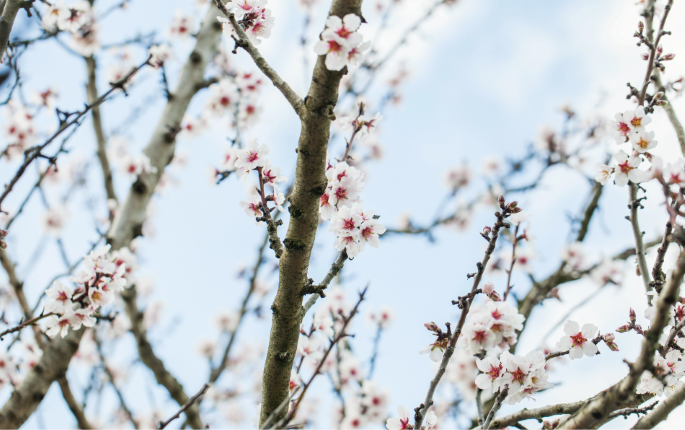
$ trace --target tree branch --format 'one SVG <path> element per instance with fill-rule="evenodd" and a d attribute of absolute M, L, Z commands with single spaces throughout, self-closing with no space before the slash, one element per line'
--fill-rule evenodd
<path fill-rule="evenodd" d="M 648 414 L 639 419 L 633 428 L 634 429 L 650 429 L 654 427 L 662 421 L 666 419 L 671 412 L 685 401 L 685 384 L 681 384 L 669 395 L 660 401 L 658 405 Z"/>
<path fill-rule="evenodd" d="M 184 412 L 200 399 L 202 398 L 211 385 L 205 384 L 200 391 L 191 398 L 190 398 L 188 402 L 182 406 L 180 410 L 166 421 L 158 423 L 158 429 L 163 429 L 170 423 L 174 420 L 180 417 L 180 415 Z"/>
<path fill-rule="evenodd" d="M 92 109 L 92 114 L 93 126 L 96 138 L 97 146 L 97 155 L 102 169 L 104 180 L 104 185 L 107 197 L 110 200 L 118 201 L 114 188 L 112 172 L 109 162 L 106 150 L 106 140 L 103 129 L 100 108 L 97 106 Z M 94 56 L 85 57 L 88 79 L 86 87 L 87 91 L 88 102 L 92 104 L 97 97 L 97 82 L 96 77 L 97 65 Z"/>
<path fill-rule="evenodd" d="M 635 389 L 643 372 L 652 368 L 655 351 L 657 351 L 659 339 L 664 328 L 668 322 L 668 315 L 670 307 L 676 302 L 685 271 L 685 252 L 681 252 L 676 265 L 669 280 L 659 295 L 656 307 L 656 313 L 651 326 L 646 332 L 642 345 L 641 353 L 635 363 L 629 364 L 630 370 L 625 378 L 596 397 L 581 408 L 565 422 L 560 424 L 559 428 L 592 428 L 599 422 L 607 418 L 607 411 L 613 411 L 624 406 L 636 398 Z"/>
<path fill-rule="evenodd" d="M 305 109 L 304 102 L 288 84 L 278 74 L 266 61 L 258 50 L 249 39 L 241 25 L 237 23 L 234 16 L 225 6 L 221 0 L 214 0 L 219 9 L 230 21 L 239 38 L 236 42 L 236 45 L 246 50 L 258 67 L 272 82 L 275 87 L 279 89 L 301 119 L 304 119 L 305 113 Z"/>
<path fill-rule="evenodd" d="M 310 258 L 318 226 L 320 197 L 325 191 L 327 181 L 325 176 L 326 156 L 331 123 L 335 116 L 333 112 L 338 99 L 338 88 L 342 77 L 347 69 L 340 71 L 329 71 L 324 64 L 325 56 L 319 56 L 314 71 L 311 85 L 301 112 L 302 126 L 299 142 L 294 191 L 289 199 L 290 222 L 284 242 L 285 249 L 279 263 L 279 287 L 272 309 L 273 313 L 272 326 L 263 377 L 262 402 L 260 425 L 273 413 L 288 395 L 290 374 L 298 341 L 302 307 L 301 294 L 303 288 L 307 283 Z M 329 14 L 342 17 L 352 12 L 361 17 L 361 0 L 333 0 Z M 278 422 L 282 416 L 276 416 Z"/>
<path fill-rule="evenodd" d="M 29 17 L 31 16 L 29 10 L 34 0 L 6 0 L 4 3 L 4 7 L 2 11 L 2 15 L 0 18 L 0 61 L 1 63 L 7 49 L 10 35 L 17 14 L 20 9 L 25 8 Z"/>

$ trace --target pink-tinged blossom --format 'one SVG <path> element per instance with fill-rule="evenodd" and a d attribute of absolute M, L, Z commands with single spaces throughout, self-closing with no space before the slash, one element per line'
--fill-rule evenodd
<path fill-rule="evenodd" d="M 69 41 L 69 46 L 78 53 L 83 56 L 89 56 L 93 55 L 101 49 L 101 45 L 99 41 L 100 27 L 96 22 L 89 21 L 82 25 L 80 29 L 74 33 Z"/>
<path fill-rule="evenodd" d="M 92 315 L 91 309 L 86 308 L 77 309 L 74 313 L 74 317 L 72 320 L 72 326 L 74 330 L 79 330 L 81 327 L 81 325 L 91 328 L 95 326 L 96 320 Z"/>
<path fill-rule="evenodd" d="M 638 130 L 630 134 L 630 139 L 633 145 L 633 149 L 638 152 L 641 153 L 647 152 L 657 146 L 657 142 L 654 138 L 654 131 L 648 132 L 644 130 Z"/>
<path fill-rule="evenodd" d="M 633 112 L 627 111 L 623 114 L 623 119 L 626 120 L 632 130 L 641 130 L 647 125 L 651 123 L 651 118 L 646 115 L 645 110 L 643 106 L 639 106 Z"/>
<path fill-rule="evenodd" d="M 218 315 L 215 319 L 215 326 L 221 331 L 230 333 L 234 332 L 237 326 L 239 320 L 239 316 L 237 312 L 233 311 L 224 311 Z"/>
<path fill-rule="evenodd" d="M 235 15 L 236 21 L 239 21 L 244 28 L 246 34 L 253 44 L 257 45 L 261 43 L 261 40 L 269 37 L 275 24 L 275 19 L 271 15 L 271 10 L 264 7 L 268 1 L 264 0 L 239 0 L 226 3 L 226 7 Z M 230 21 L 223 17 L 217 17 L 217 20 L 222 23 L 223 31 L 226 37 L 237 36 Z"/>
<path fill-rule="evenodd" d="M 360 363 L 356 357 L 350 352 L 341 353 L 341 358 L 339 366 L 340 376 L 342 385 L 352 381 L 357 381 L 359 382 L 363 380 L 363 371 Z"/>
<path fill-rule="evenodd" d="M 270 151 L 268 145 L 264 144 L 259 145 L 258 141 L 255 139 L 251 139 L 247 144 L 245 148 L 239 151 L 235 162 L 235 166 L 239 173 L 244 176 L 252 170 L 258 167 L 264 167 L 268 161 L 266 157 Z"/>
<path fill-rule="evenodd" d="M 158 69 L 162 67 L 167 60 L 173 58 L 173 52 L 171 48 L 168 44 L 161 44 L 157 45 L 154 45 L 150 47 L 148 52 L 150 56 L 149 63 L 154 69 Z"/>
<path fill-rule="evenodd" d="M 58 93 L 56 89 L 51 87 L 43 91 L 36 91 L 32 94 L 31 99 L 32 103 L 38 106 L 45 107 L 49 109 L 54 109 L 56 100 L 58 96 Z"/>
<path fill-rule="evenodd" d="M 590 272 L 590 277 L 598 286 L 603 286 L 610 282 L 616 284 L 620 284 L 622 281 L 624 270 L 624 264 L 620 261 L 606 259 Z"/>
<path fill-rule="evenodd" d="M 195 24 L 194 19 L 192 15 L 184 15 L 181 10 L 177 10 L 175 13 L 170 30 L 170 34 L 175 37 L 187 38 L 195 32 Z"/>
<path fill-rule="evenodd" d="M 287 181 L 287 177 L 281 176 L 281 167 L 272 166 L 271 162 L 268 159 L 266 164 L 262 170 L 263 179 L 265 184 L 269 184 L 275 188 L 277 188 L 277 183 Z"/>
<path fill-rule="evenodd" d="M 487 356 L 483 359 L 476 359 L 476 363 L 477 367 L 481 373 L 476 377 L 475 382 L 478 387 L 483 390 L 491 388 L 495 392 L 501 388 L 500 384 L 505 371 L 503 366 L 497 358 L 493 356 Z"/>
<path fill-rule="evenodd" d="M 145 154 L 141 153 L 137 156 L 126 156 L 121 162 L 121 169 L 123 173 L 128 175 L 131 180 L 135 180 L 140 174 L 147 173 L 157 173 L 157 168 L 151 165 L 150 158 Z"/>
<path fill-rule="evenodd" d="M 45 291 L 48 300 L 47 301 L 45 307 L 45 313 L 63 313 L 67 310 L 71 310 L 73 304 L 71 300 L 74 290 L 70 287 L 57 280 L 53 282 L 53 286 Z"/>
<path fill-rule="evenodd" d="M 644 108 L 640 105 L 634 112 L 628 111 L 621 113 L 617 113 L 615 116 L 615 121 L 609 121 L 608 124 L 609 130 L 613 132 L 613 136 L 617 144 L 621 144 L 628 141 L 631 133 L 638 129 L 641 129 L 651 121 L 651 118 L 645 116 Z"/>
<path fill-rule="evenodd" d="M 248 198 L 248 201 L 242 201 L 238 203 L 248 216 L 253 217 L 260 217 L 263 215 L 261 210 L 261 206 L 262 202 L 260 196 L 256 194 Z"/>
<path fill-rule="evenodd" d="M 60 236 L 65 225 L 68 215 L 65 208 L 62 206 L 55 206 L 48 209 L 43 216 L 43 222 L 46 232 L 54 236 Z"/>
<path fill-rule="evenodd" d="M 321 35 L 321 39 L 314 46 L 314 50 L 317 55 L 326 55 L 325 64 L 328 70 L 338 71 L 349 65 L 359 64 L 362 59 L 362 52 L 370 47 L 368 43 L 362 43 L 363 37 L 357 31 L 361 23 L 361 18 L 354 14 L 349 14 L 341 18 L 333 15 L 328 18 L 326 23 L 327 27 Z"/>
<path fill-rule="evenodd" d="M 445 183 L 450 190 L 456 190 L 460 188 L 466 187 L 470 182 L 473 175 L 471 170 L 468 165 L 464 164 L 457 167 L 452 168 L 446 172 L 444 180 Z"/>
<path fill-rule="evenodd" d="M 614 168 L 605 164 L 601 163 L 596 163 L 594 167 L 595 171 L 595 180 L 603 185 L 610 179 L 614 171 Z"/>
<path fill-rule="evenodd" d="M 561 338 L 557 345 L 558 351 L 570 351 L 568 356 L 572 359 L 576 359 L 580 358 L 584 355 L 591 357 L 595 355 L 598 351 L 597 347 L 592 341 L 598 330 L 598 328 L 592 324 L 584 324 L 581 328 L 577 322 L 571 321 L 567 321 L 564 327 L 564 331 L 566 335 Z"/>
<path fill-rule="evenodd" d="M 401 430 L 410 428 L 409 418 L 409 414 L 407 409 L 403 406 L 398 406 L 397 410 L 398 414 L 398 417 L 392 417 L 387 420 L 386 425 L 387 430 Z"/>
<path fill-rule="evenodd" d="M 649 179 L 649 173 L 637 169 L 641 162 L 640 157 L 629 157 L 627 153 L 621 150 L 613 155 L 617 162 L 615 178 L 614 180 L 616 185 L 621 186 L 625 186 L 630 180 L 634 183 L 639 183 Z"/>
<path fill-rule="evenodd" d="M 581 242 L 575 242 L 568 245 L 563 248 L 560 256 L 563 262 L 565 262 L 570 269 L 577 271 L 584 270 L 587 266 L 587 255 L 585 251 Z"/>
<path fill-rule="evenodd" d="M 379 248 L 380 242 L 379 236 L 386 232 L 386 227 L 379 223 L 374 219 L 370 219 L 372 220 L 365 221 L 360 228 L 361 239 L 362 248 L 364 243 L 368 243 L 371 247 Z"/>
<path fill-rule="evenodd" d="M 334 334 L 333 326 L 334 322 L 330 314 L 326 309 L 322 309 L 314 314 L 312 325 L 313 324 L 314 329 L 327 338 L 332 338 Z"/>
<path fill-rule="evenodd" d="M 209 114 L 216 117 L 220 117 L 227 113 L 233 114 L 234 108 L 239 99 L 239 94 L 236 85 L 229 79 L 225 78 L 209 86 L 209 93 L 205 103 L 205 111 Z"/>
<path fill-rule="evenodd" d="M 440 362 L 442 359 L 445 351 L 447 347 L 447 342 L 443 340 L 433 343 L 428 345 L 419 351 L 419 354 L 429 354 L 430 359 L 435 362 Z"/>
<path fill-rule="evenodd" d="M 228 171 L 230 172 L 236 170 L 235 163 L 238 157 L 239 149 L 233 146 L 228 146 L 225 151 L 220 168 L 221 171 Z"/>
<path fill-rule="evenodd" d="M 74 313 L 72 310 L 66 310 L 61 316 L 53 315 L 46 318 L 46 327 L 47 329 L 45 333 L 50 337 L 53 338 L 60 334 L 63 339 L 68 333 L 69 327 L 74 324 L 79 324 Z"/>

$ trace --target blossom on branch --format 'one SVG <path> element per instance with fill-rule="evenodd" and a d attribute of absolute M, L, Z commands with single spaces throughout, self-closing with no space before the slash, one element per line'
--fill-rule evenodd
<path fill-rule="evenodd" d="M 359 64 L 363 58 L 363 52 L 367 50 L 370 46 L 370 42 L 362 43 L 363 36 L 357 32 L 362 22 L 360 17 L 353 13 L 345 15 L 342 19 L 334 15 L 329 16 L 326 23 L 326 28 L 321 35 L 321 39 L 314 46 L 314 50 L 317 55 L 326 55 L 325 64 L 327 69 L 333 71 L 340 71 L 346 66 Z"/>

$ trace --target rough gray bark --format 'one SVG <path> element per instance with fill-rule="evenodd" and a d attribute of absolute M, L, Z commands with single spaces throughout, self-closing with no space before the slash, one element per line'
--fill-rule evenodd
<path fill-rule="evenodd" d="M 2 14 L 0 18 L 0 62 L 7 49 L 10 35 L 17 13 L 26 4 L 30 5 L 33 1 L 13 0 L 6 0 L 2 9 Z"/>
<path fill-rule="evenodd" d="M 23 382 L 17 387 L 5 405 L 0 410 L 0 428 L 19 428 L 36 409 L 55 380 L 65 376 L 70 359 L 77 350 L 85 329 L 75 331 L 71 329 L 69 333 L 64 339 L 59 338 L 49 343 L 42 356 L 36 365 L 26 376 Z"/>
<path fill-rule="evenodd" d="M 291 217 L 284 244 L 285 250 L 280 259 L 279 267 L 280 271 L 278 292 L 272 307 L 273 314 L 272 326 L 263 377 L 262 405 L 260 417 L 260 426 L 278 407 L 288 395 L 289 380 L 299 336 L 300 315 L 302 307 L 302 290 L 306 284 L 311 253 L 318 225 L 318 202 L 326 187 L 325 169 L 327 145 L 329 139 L 331 122 L 335 117 L 333 111 L 337 102 L 339 83 L 346 70 L 338 72 L 328 70 L 324 63 L 325 57 L 320 56 L 315 67 L 311 85 L 301 114 L 302 126 L 298 147 L 298 155 L 294 190 L 290 200 L 289 210 Z M 333 0 L 329 14 L 341 17 L 353 12 L 361 17 L 361 0 Z"/>

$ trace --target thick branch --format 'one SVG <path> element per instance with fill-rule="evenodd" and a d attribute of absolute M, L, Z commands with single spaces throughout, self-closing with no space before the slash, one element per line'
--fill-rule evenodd
<path fill-rule="evenodd" d="M 633 428 L 634 429 L 650 429 L 654 427 L 662 421 L 666 419 L 671 412 L 685 401 L 685 384 L 681 384 L 669 395 L 660 401 L 658 405 L 648 414 L 639 419 Z"/>
<path fill-rule="evenodd" d="M 650 369 L 653 364 L 654 355 L 658 347 L 658 342 L 662 332 L 668 321 L 669 310 L 676 301 L 685 272 L 685 252 L 681 252 L 677 264 L 670 278 L 658 297 L 656 308 L 656 314 L 650 329 L 646 331 L 642 346 L 641 352 L 636 362 L 630 365 L 630 372 L 623 380 L 606 390 L 582 408 L 574 415 L 565 422 L 561 424 L 559 428 L 592 428 L 598 423 L 607 418 L 607 413 L 628 405 L 628 403 L 636 398 L 635 389 L 643 372 Z"/>
<path fill-rule="evenodd" d="M 320 196 L 325 192 L 327 181 L 325 175 L 326 155 L 331 123 L 335 116 L 333 112 L 338 99 L 338 88 L 342 77 L 346 71 L 329 71 L 324 64 L 325 56 L 320 56 L 317 61 L 308 95 L 301 111 L 302 127 L 298 147 L 298 155 L 294 190 L 289 200 L 290 223 L 284 242 L 285 249 L 279 262 L 279 288 L 272 307 L 273 315 L 272 326 L 263 377 L 263 390 L 260 427 L 288 396 L 290 374 L 299 337 L 299 328 L 302 305 L 300 293 L 307 282 L 310 257 L 318 225 Z M 361 0 L 333 0 L 329 14 L 343 17 L 351 12 L 361 16 Z M 276 416 L 277 423 L 282 416 Z"/>
<path fill-rule="evenodd" d="M 0 63 L 7 49 L 10 35 L 17 13 L 20 9 L 24 8 L 28 11 L 34 0 L 27 1 L 21 0 L 6 0 L 4 3 L 4 8 L 2 11 L 2 15 L 0 19 Z"/>
<path fill-rule="evenodd" d="M 182 406 L 188 403 L 189 399 L 182 386 L 170 372 L 166 368 L 163 362 L 155 354 L 149 341 L 148 341 L 143 323 L 143 313 L 136 307 L 136 299 L 137 297 L 135 288 L 131 287 L 122 293 L 126 308 L 127 313 L 131 321 L 131 331 L 135 337 L 139 355 L 142 361 L 153 373 L 158 383 L 167 389 L 170 395 L 178 404 Z M 197 405 L 193 405 L 185 411 L 188 422 L 191 427 L 197 429 L 204 427 L 199 414 L 199 409 Z"/>
<path fill-rule="evenodd" d="M 567 414 L 572 414 L 576 411 L 588 401 L 577 401 L 579 402 L 557 404 L 534 409 L 525 409 L 498 419 L 493 420 L 490 427 L 499 429 L 514 425 L 520 421 L 531 419 L 542 420 L 542 418 L 558 415 Z M 473 430 L 479 430 L 483 427 L 478 427 Z"/>
<path fill-rule="evenodd" d="M 71 330 L 65 338 L 52 341 L 47 347 L 37 364 L 29 371 L 21 384 L 15 390 L 10 398 L 0 411 L 0 428 L 19 428 L 36 409 L 54 381 L 65 376 L 70 360 L 78 348 L 80 340 L 86 330 L 83 328 L 77 331 Z"/>

